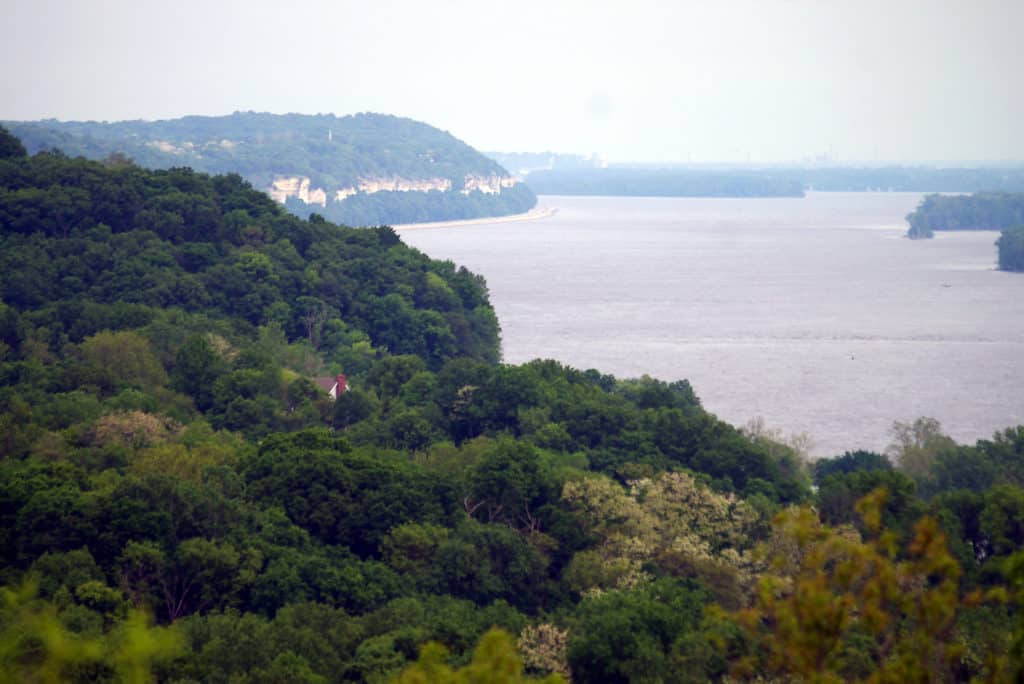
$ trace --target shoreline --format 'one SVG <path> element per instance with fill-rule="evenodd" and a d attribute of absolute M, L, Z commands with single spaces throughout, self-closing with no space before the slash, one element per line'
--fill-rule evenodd
<path fill-rule="evenodd" d="M 393 225 L 392 228 L 397 231 L 403 231 L 481 225 L 537 220 L 554 216 L 559 210 L 555 207 L 536 207 L 527 212 L 509 215 L 468 219 Z"/>

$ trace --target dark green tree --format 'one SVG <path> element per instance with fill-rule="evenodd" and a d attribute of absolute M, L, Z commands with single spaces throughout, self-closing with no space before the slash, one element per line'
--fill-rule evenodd
<path fill-rule="evenodd" d="M 998 250 L 998 262 L 1000 270 L 1013 271 L 1024 271 L 1024 225 L 1004 230 L 996 243 Z"/>
<path fill-rule="evenodd" d="M 630 590 L 616 590 L 582 601 L 577 609 L 569 645 L 569 662 L 574 680 L 620 683 L 640 681 L 674 681 L 686 673 L 673 673 L 673 646 L 698 632 L 708 595 L 689 581 L 664 579 Z M 697 681 L 705 673 L 691 673 Z"/>
<path fill-rule="evenodd" d="M 227 370 L 226 365 L 203 336 L 193 336 L 187 340 L 177 353 L 171 377 L 171 386 L 176 390 L 190 396 L 201 411 L 207 411 L 214 403 L 214 386 L 219 377 Z"/>
<path fill-rule="evenodd" d="M 4 127 L 0 125 L 0 159 L 17 158 L 24 157 L 28 154 L 24 146 L 18 138 L 13 135 Z"/>

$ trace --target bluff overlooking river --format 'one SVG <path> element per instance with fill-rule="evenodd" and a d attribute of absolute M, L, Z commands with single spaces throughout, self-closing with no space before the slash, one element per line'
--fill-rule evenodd
<path fill-rule="evenodd" d="M 30 153 L 56 148 L 67 154 L 117 163 L 123 154 L 146 168 L 190 167 L 206 173 L 237 173 L 303 218 L 314 212 L 346 225 L 377 225 L 499 216 L 527 211 L 536 204 L 534 193 L 498 164 L 447 132 L 408 118 L 369 113 L 346 116 L 238 112 L 225 117 L 192 116 L 162 121 L 83 122 L 41 121 L 4 123 L 21 140 Z"/>

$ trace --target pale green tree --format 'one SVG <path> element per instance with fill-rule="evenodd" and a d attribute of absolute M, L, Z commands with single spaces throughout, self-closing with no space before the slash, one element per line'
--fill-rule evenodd
<path fill-rule="evenodd" d="M 419 659 L 394 678 L 391 684 L 522 684 L 528 682 L 538 682 L 542 684 L 557 684 L 565 681 L 559 674 L 553 674 L 541 679 L 533 678 L 524 674 L 523 664 L 517 652 L 512 636 L 502 630 L 494 628 L 484 634 L 474 653 L 470 663 L 460 668 L 453 668 L 446 663 L 447 651 L 443 645 L 433 642 L 422 647 Z"/>

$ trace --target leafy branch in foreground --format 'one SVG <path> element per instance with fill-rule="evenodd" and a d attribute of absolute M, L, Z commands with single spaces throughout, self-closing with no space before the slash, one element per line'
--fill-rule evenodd
<path fill-rule="evenodd" d="M 961 571 L 935 521 L 925 517 L 915 525 L 912 538 L 903 550 L 898 546 L 896 534 L 883 528 L 881 522 L 886 490 L 875 490 L 856 505 L 866 531 L 863 537 L 853 528 L 833 528 L 823 524 L 810 508 L 789 509 L 777 517 L 771 570 L 761 577 L 752 607 L 732 614 L 751 647 L 748 654 L 734 662 L 733 675 L 742 679 L 765 676 L 816 682 L 868 681 L 873 682 L 931 682 L 957 679 L 956 668 L 965 648 L 956 638 L 957 619 L 961 612 L 985 599 L 999 599 L 998 591 L 983 597 L 978 591 L 961 597 L 959 585 Z M 983 676 L 988 679 L 999 675 L 999 663 L 989 663 Z"/>
<path fill-rule="evenodd" d="M 181 654 L 184 644 L 181 634 L 172 627 L 153 627 L 144 612 L 131 611 L 108 631 L 101 635 L 87 636 L 74 633 L 63 624 L 54 605 L 37 599 L 35 583 L 28 581 L 18 588 L 0 588 L 0 681 L 63 682 L 73 679 L 95 680 L 100 679 L 136 684 L 145 684 L 151 680 L 152 665 L 167 661 Z"/>

